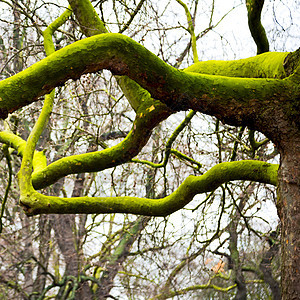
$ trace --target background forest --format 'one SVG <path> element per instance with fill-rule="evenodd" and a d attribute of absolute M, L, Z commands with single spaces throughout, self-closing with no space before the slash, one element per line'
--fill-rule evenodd
<path fill-rule="evenodd" d="M 233 299 L 240 288 L 235 282 L 236 276 L 243 276 L 246 286 L 247 299 L 279 299 L 280 265 L 280 239 L 279 220 L 276 210 L 276 190 L 273 186 L 246 181 L 236 181 L 225 184 L 211 193 L 199 195 L 183 209 L 167 217 L 154 217 L 114 214 L 42 215 L 28 218 L 18 205 L 19 195 L 16 175 L 22 160 L 17 152 L 3 146 L 0 155 L 1 225 L 0 248 L 0 299 Z M 260 134 L 243 127 L 238 128 L 225 125 L 213 117 L 191 111 L 175 113 L 155 128 L 147 145 L 131 162 L 97 173 L 70 175 L 43 190 L 44 194 L 67 196 L 132 196 L 159 198 L 172 193 L 188 175 L 201 175 L 217 163 L 246 159 L 257 159 L 278 164 L 279 156 L 274 144 Z M 121 32 L 142 44 L 170 65 L 183 69 L 199 60 L 221 59 L 226 60 L 243 58 L 256 55 L 257 48 L 251 36 L 247 22 L 247 10 L 244 1 L 194 0 L 184 2 L 180 0 L 156 1 L 99 0 L 91 2 L 109 32 Z M 107 70 L 82 76 L 78 81 L 70 81 L 56 89 L 55 103 L 50 122 L 40 139 L 37 150 L 44 149 L 49 163 L 70 155 L 105 149 L 116 144 L 126 137 L 136 116 L 117 83 L 118 79 Z M 0 2 L 0 80 L 5 79 L 46 57 L 42 32 L 68 8 L 68 1 L 8 0 Z M 271 51 L 293 51 L 300 45 L 299 24 L 300 15 L 299 0 L 265 1 L 262 20 L 269 40 Z M 9 130 L 26 140 L 42 108 L 40 101 L 12 113 L 1 125 L 1 130 Z M 56 50 L 85 37 L 71 11 L 66 21 L 52 36 Z M 193 39 L 197 44 L 197 50 L 191 47 Z"/>

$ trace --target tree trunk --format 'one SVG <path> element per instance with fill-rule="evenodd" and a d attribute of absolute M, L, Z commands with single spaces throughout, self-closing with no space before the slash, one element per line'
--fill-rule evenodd
<path fill-rule="evenodd" d="M 241 263 L 240 262 L 239 253 L 237 247 L 238 240 L 237 229 L 239 218 L 241 216 L 235 216 L 236 218 L 231 221 L 229 228 L 230 228 L 229 232 L 230 236 L 229 241 L 230 241 L 229 245 L 230 253 L 231 260 L 232 258 L 233 276 L 234 280 L 237 285 L 237 291 L 235 296 L 235 300 L 246 300 L 247 298 L 247 289 L 244 276 L 243 276 Z"/>
<path fill-rule="evenodd" d="M 282 299 L 287 300 L 295 299 L 300 299 L 299 267 L 300 263 L 299 243 L 300 229 L 300 134 L 297 136 L 295 135 L 289 139 L 289 143 L 286 144 L 284 151 L 281 151 L 281 164 L 279 172 L 278 201 L 278 210 L 281 221 L 282 229 L 281 234 L 282 270 L 281 274 L 282 292 Z"/>
<path fill-rule="evenodd" d="M 46 285 L 48 268 L 51 251 L 50 243 L 51 239 L 51 231 L 53 224 L 52 220 L 52 216 L 46 215 L 41 215 L 39 219 L 39 254 L 38 259 L 39 263 L 37 269 L 37 273 L 36 278 L 33 285 L 33 291 L 41 293 Z M 35 299 L 37 298 L 32 298 Z"/>

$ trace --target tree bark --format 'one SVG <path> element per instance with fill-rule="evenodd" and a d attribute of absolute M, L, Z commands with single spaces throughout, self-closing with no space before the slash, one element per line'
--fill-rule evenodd
<path fill-rule="evenodd" d="M 51 253 L 50 243 L 51 237 L 51 231 L 53 220 L 52 216 L 41 215 L 39 219 L 39 255 L 38 259 L 39 263 L 37 269 L 37 273 L 36 278 L 33 285 L 33 291 L 41 293 L 45 287 L 47 278 L 46 270 L 47 272 L 48 270 L 49 261 Z"/>
<path fill-rule="evenodd" d="M 282 291 L 282 299 L 287 300 L 292 300 L 300 299 L 299 269 L 300 261 L 299 243 L 300 229 L 300 139 L 293 136 L 290 148 L 286 149 L 285 153 L 281 153 L 281 164 L 279 172 L 278 201 L 278 210 L 282 225 L 281 236 L 281 251 L 282 255 L 281 259 L 282 267 L 281 277 Z"/>

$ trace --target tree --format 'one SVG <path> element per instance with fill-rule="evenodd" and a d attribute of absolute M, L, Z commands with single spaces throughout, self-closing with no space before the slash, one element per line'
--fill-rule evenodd
<path fill-rule="evenodd" d="M 299 50 L 292 52 L 269 52 L 269 44 L 260 20 L 264 1 L 246 1 L 250 31 L 257 46 L 257 56 L 233 61 L 217 61 L 197 62 L 196 43 L 197 38 L 194 34 L 193 20 L 184 3 L 178 1 L 185 9 L 188 19 L 188 31 L 191 36 L 194 64 L 183 70 L 179 70 L 166 63 L 133 39 L 119 33 L 108 33 L 103 18 L 99 18 L 90 1 L 71 1 L 69 9 L 43 31 L 45 50 L 48 56 L 23 71 L 0 82 L 0 118 L 5 119 L 9 114 L 38 100 L 46 94 L 42 111 L 26 141 L 12 132 L 4 131 L 0 134 L 1 142 L 16 150 L 23 157 L 19 173 L 20 203 L 28 215 L 60 213 L 68 214 L 111 213 L 128 213 L 147 216 L 166 216 L 183 208 L 198 194 L 211 192 L 223 184 L 236 180 L 259 182 L 277 186 L 278 201 L 277 208 L 281 223 L 281 244 L 282 262 L 281 282 L 283 299 L 293 299 L 299 297 L 299 240 L 299 147 L 300 136 L 299 129 Z M 254 152 L 262 145 L 254 139 L 254 130 L 262 133 L 274 143 L 280 154 L 280 166 L 258 160 L 232 160 L 218 163 L 202 175 L 187 177 L 174 192 L 168 195 L 163 195 L 158 199 L 127 196 L 105 197 L 68 197 L 50 196 L 37 191 L 53 184 L 67 175 L 101 171 L 133 161 L 148 142 L 152 132 L 161 122 L 174 113 L 191 109 L 215 117 L 224 124 L 250 129 L 249 141 Z M 36 151 L 36 146 L 52 112 L 55 88 L 60 86 L 70 79 L 77 79 L 88 73 L 95 73 L 104 69 L 111 71 L 136 115 L 131 131 L 120 143 L 100 151 L 63 157 L 48 165 L 44 151 Z M 70 16 L 73 12 L 83 34 L 87 37 L 56 51 L 51 37 L 54 33 Z M 238 288 L 237 299 L 245 299 L 244 283 L 237 259 L 234 264 L 235 280 Z M 235 257 L 237 225 L 233 220 L 230 224 L 231 257 Z M 141 162 L 153 167 L 166 167 L 172 148 L 167 146 L 163 163 Z M 136 15 L 133 11 L 128 22 L 119 32 L 124 32 Z M 136 9 L 143 5 L 142 0 Z"/>

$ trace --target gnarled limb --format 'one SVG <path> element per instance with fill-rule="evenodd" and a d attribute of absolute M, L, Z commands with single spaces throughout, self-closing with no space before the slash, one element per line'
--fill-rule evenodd
<path fill-rule="evenodd" d="M 151 103 L 144 103 L 140 106 L 134 123 L 132 129 L 124 140 L 112 147 L 99 151 L 76 155 L 68 157 L 64 157 L 54 162 L 43 169 L 32 174 L 32 181 L 33 185 L 36 189 L 40 189 L 54 183 L 59 179 L 70 174 L 101 171 L 121 164 L 129 161 L 140 152 L 140 151 L 145 145 L 150 137 L 153 128 L 170 115 L 170 110 L 163 104 L 158 101 Z"/>
<path fill-rule="evenodd" d="M 72 174 L 101 171 L 105 169 L 119 165 L 130 160 L 139 153 L 150 137 L 152 129 L 161 121 L 168 117 L 171 112 L 166 106 L 158 101 L 154 102 L 145 102 L 140 107 L 132 129 L 124 140 L 112 147 L 104 150 L 66 157 L 60 159 L 47 166 L 47 161 L 44 152 L 34 151 L 32 163 L 33 167 L 32 182 L 34 188 L 39 189 L 43 188 L 52 184 L 62 177 Z M 19 155 L 23 156 L 25 153 L 26 141 L 12 133 L 8 132 L 0 132 L 0 142 L 4 143 L 17 150 Z M 51 111 L 51 106 L 48 111 L 48 115 Z"/>
<path fill-rule="evenodd" d="M 266 123 L 260 124 L 266 118 L 270 118 L 269 105 L 281 99 L 293 99 L 298 92 L 293 86 L 289 80 L 241 78 L 235 78 L 192 73 L 180 71 L 168 65 L 142 46 L 129 38 L 119 34 L 103 34 L 79 41 L 58 51 L 27 69 L 7 79 L 0 82 L 0 109 L 2 117 L 7 113 L 36 100 L 41 96 L 71 78 L 76 79 L 85 73 L 94 72 L 105 68 L 111 70 L 114 74 L 127 75 L 150 92 L 153 97 L 160 100 L 174 110 L 185 110 L 191 108 L 217 117 L 227 123 L 235 125 L 247 125 L 264 132 Z M 286 101 L 280 106 L 289 106 L 290 102 Z M 251 62 L 256 59 L 250 59 L 248 65 L 251 70 Z M 262 110 L 266 110 L 266 115 L 259 114 Z M 285 55 L 279 54 L 283 60 Z"/>
<path fill-rule="evenodd" d="M 167 197 L 159 199 L 152 199 L 133 197 L 87 197 L 63 198 L 43 195 L 37 192 L 31 187 L 27 187 L 21 195 L 20 203 L 28 215 L 47 213 L 128 213 L 152 216 L 166 216 L 182 208 L 191 201 L 196 194 L 208 192 L 214 190 L 223 183 L 234 180 L 249 180 L 277 185 L 277 177 L 278 165 L 271 164 L 259 161 L 244 160 L 246 161 L 221 163 L 215 166 L 201 176 L 189 176 L 181 185 L 177 190 Z"/>
<path fill-rule="evenodd" d="M 105 25 L 96 12 L 93 6 L 89 0 L 69 0 L 70 5 L 78 22 L 82 32 L 88 37 L 93 36 L 99 34 L 107 33 L 108 31 Z M 151 99 L 151 95 L 145 90 L 132 80 L 125 76 L 116 76 L 117 81 L 125 96 L 134 110 L 136 111 L 141 103 L 145 100 Z M 140 9 L 143 2 L 142 0 L 136 9 Z"/>

